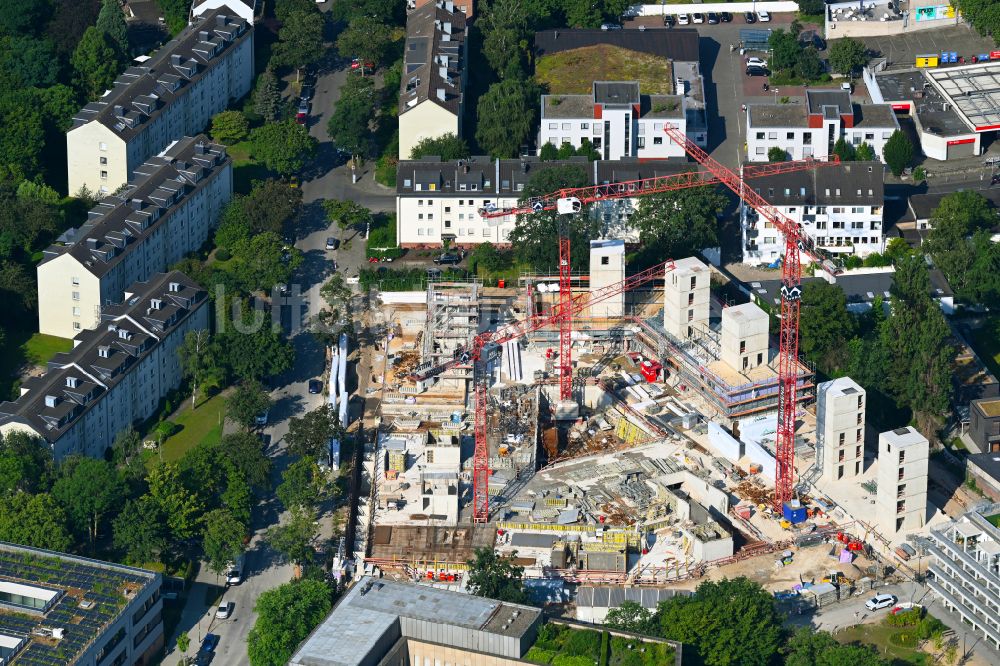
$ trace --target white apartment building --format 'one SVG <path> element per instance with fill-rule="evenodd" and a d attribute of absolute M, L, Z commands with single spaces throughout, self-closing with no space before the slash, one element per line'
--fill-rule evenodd
<path fill-rule="evenodd" d="M 817 387 L 817 455 L 823 477 L 834 480 L 853 479 L 861 476 L 864 471 L 864 453 L 866 408 L 866 391 L 847 376 L 821 383 Z"/>
<path fill-rule="evenodd" d="M 39 332 L 69 339 L 101 322 L 102 307 L 117 301 L 128 286 L 165 270 L 188 254 L 199 249 L 209 236 L 232 193 L 232 165 L 223 146 L 209 143 L 205 136 L 184 138 L 136 169 L 128 190 L 121 198 L 108 196 L 89 212 L 88 220 L 83 226 L 69 231 L 60 238 L 63 243 L 49 247 L 37 268 Z"/>
<path fill-rule="evenodd" d="M 811 246 L 829 254 L 866 256 L 872 253 L 884 251 L 885 241 L 883 218 L 884 194 L 884 165 L 879 162 L 850 162 L 834 166 L 823 166 L 815 169 L 758 178 L 748 181 L 754 190 L 786 216 L 799 224 Z M 752 208 L 743 204 L 741 211 L 744 262 L 753 265 L 774 265 L 784 255 L 784 238 L 770 222 L 762 221 Z M 802 253 L 802 262 L 810 261 L 808 254 Z"/>
<path fill-rule="evenodd" d="M 400 161 L 397 171 L 397 241 L 401 247 L 414 248 L 440 247 L 445 240 L 455 245 L 467 247 L 486 242 L 506 246 L 516 221 L 514 216 L 496 217 L 488 220 L 481 217 L 479 210 L 490 205 L 503 209 L 516 207 L 523 196 L 525 186 L 538 172 L 558 166 L 577 166 L 588 174 L 593 184 L 607 184 L 675 174 L 689 167 L 686 161 L 601 160 L 592 162 L 583 157 L 547 162 L 534 157 L 498 160 L 482 156 L 442 163 L 437 157 L 429 156 L 418 160 Z M 634 198 L 598 202 L 588 208 L 588 214 L 601 217 L 602 236 L 636 242 L 639 236 L 627 224 L 636 207 Z"/>
<path fill-rule="evenodd" d="M 98 100 L 88 104 L 74 116 L 72 128 L 67 132 L 68 186 L 72 194 L 85 187 L 99 196 L 114 192 L 131 178 L 138 167 L 181 137 L 195 135 L 205 130 L 213 116 L 250 92 L 254 74 L 253 26 L 226 5 L 206 14 L 151 56 L 144 56 L 117 78 L 114 87 Z"/>
<path fill-rule="evenodd" d="M 824 160 L 831 154 L 837 141 L 842 138 L 855 147 L 867 142 L 873 149 L 877 157 L 881 159 L 883 146 L 899 125 L 892 107 L 887 104 L 853 105 L 847 91 L 806 91 L 805 104 L 750 104 L 746 110 L 747 134 L 747 159 L 752 162 L 768 162 L 768 151 L 775 146 L 785 150 L 787 158 L 793 160 L 809 158 Z"/>
<path fill-rule="evenodd" d="M 893 535 L 903 530 L 923 527 L 926 521 L 927 505 L 927 485 L 929 446 L 928 440 L 915 429 L 908 426 L 879 434 L 879 440 L 876 503 L 876 516 L 884 534 Z"/>
<path fill-rule="evenodd" d="M 686 156 L 683 146 L 677 144 L 664 134 L 664 124 L 677 127 L 683 132 L 687 131 L 686 100 L 683 94 L 684 81 L 678 79 L 679 95 L 641 95 L 638 81 L 623 81 L 619 82 L 599 81 L 593 83 L 592 93 L 588 95 L 573 95 L 555 94 L 543 95 L 541 101 L 541 119 L 538 147 L 550 143 L 557 147 L 567 143 L 578 149 L 586 138 L 606 161 L 632 157 L 642 159 L 661 159 Z M 706 138 L 704 131 L 700 136 L 704 142 Z"/>
<path fill-rule="evenodd" d="M 417 7 L 407 18 L 403 73 L 400 88 L 398 107 L 399 121 L 399 159 L 410 159 L 412 148 L 423 140 L 450 134 L 461 137 L 468 55 L 466 14 L 450 0 L 439 0 Z"/>
<path fill-rule="evenodd" d="M 948 610 L 959 614 L 964 622 L 972 626 L 993 649 L 1000 649 L 1000 530 L 978 512 L 970 512 L 941 528 L 931 530 L 928 549 L 933 559 L 929 565 L 927 583 Z"/>
<path fill-rule="evenodd" d="M 226 8 L 245 20 L 250 25 L 254 25 L 257 11 L 263 9 L 263 3 L 256 0 L 192 0 L 189 22 L 196 22 L 203 17 L 217 9 Z"/>
<path fill-rule="evenodd" d="M 101 328 L 81 331 L 74 340 L 74 347 L 70 352 L 58 354 L 50 361 L 45 375 L 28 379 L 21 386 L 21 394 L 15 401 L 0 403 L 0 433 L 23 431 L 45 440 L 57 460 L 73 454 L 103 457 L 119 432 L 153 415 L 161 399 L 182 381 L 182 371 L 177 351 L 189 331 L 208 329 L 209 309 L 206 291 L 181 272 L 155 274 L 148 282 L 137 282 L 124 292 L 122 304 L 103 308 L 101 315 Z"/>

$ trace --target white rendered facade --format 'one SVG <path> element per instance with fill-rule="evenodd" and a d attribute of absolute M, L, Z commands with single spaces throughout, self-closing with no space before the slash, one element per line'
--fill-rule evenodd
<path fill-rule="evenodd" d="M 927 510 L 927 484 L 929 445 L 928 440 L 912 427 L 908 426 L 879 434 L 879 442 L 876 505 L 876 514 L 883 533 L 893 535 L 902 530 L 922 527 L 925 523 Z"/>
<path fill-rule="evenodd" d="M 680 340 L 692 338 L 708 330 L 710 303 L 710 267 L 692 256 L 675 261 L 675 268 L 666 274 L 664 289 L 664 327 L 667 333 Z"/>
<path fill-rule="evenodd" d="M 858 478 L 864 471 L 864 451 L 866 392 L 862 387 L 848 377 L 844 377 L 819 384 L 817 388 L 817 449 L 823 477 L 834 480 Z"/>
<path fill-rule="evenodd" d="M 753 303 L 737 305 L 722 309 L 720 345 L 720 354 L 721 360 L 737 371 L 745 372 L 767 364 L 769 360 L 769 317 L 760 307 Z"/>
<path fill-rule="evenodd" d="M 611 285 L 621 283 L 625 278 L 625 242 L 619 239 L 611 240 L 594 240 L 590 242 L 590 290 L 595 291 Z M 624 317 L 624 291 L 588 308 L 590 316 L 599 317 Z"/>

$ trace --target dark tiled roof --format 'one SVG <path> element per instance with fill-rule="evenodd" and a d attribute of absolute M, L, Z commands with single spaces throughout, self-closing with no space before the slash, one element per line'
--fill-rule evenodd
<path fill-rule="evenodd" d="M 117 78 L 111 91 L 98 100 L 88 104 L 73 117 L 73 126 L 77 127 L 96 120 L 104 124 L 126 140 L 139 133 L 145 125 L 176 99 L 186 94 L 192 83 L 204 76 L 206 72 L 223 62 L 221 55 L 252 35 L 252 27 L 242 18 L 229 14 L 224 7 L 203 16 L 202 20 L 185 28 L 178 36 L 141 64 L 131 66 Z"/>
<path fill-rule="evenodd" d="M 639 103 L 640 97 L 639 85 L 638 81 L 594 81 L 593 86 L 593 98 L 595 104 L 610 105 L 620 105 L 625 106 Z"/>
<path fill-rule="evenodd" d="M 851 162 L 833 166 L 824 166 L 814 169 L 756 178 L 751 181 L 753 188 L 772 204 L 780 206 L 809 205 L 881 206 L 884 202 L 884 165 L 878 162 Z"/>
<path fill-rule="evenodd" d="M 880 104 L 871 104 L 867 105 L 854 105 L 854 111 L 855 127 L 869 127 L 882 128 L 895 127 L 898 123 L 896 119 L 895 114 L 890 105 Z"/>
<path fill-rule="evenodd" d="M 828 91 L 806 90 L 806 106 L 809 114 L 821 113 L 825 107 L 832 106 L 837 108 L 838 115 L 845 115 L 851 113 L 852 107 L 849 92 L 837 90 Z"/>
<path fill-rule="evenodd" d="M 456 8 L 449 12 L 442 4 L 430 3 L 412 12 L 407 19 L 403 72 L 398 106 L 400 115 L 428 99 L 458 115 L 463 93 L 463 71 L 466 65 L 464 47 L 467 34 L 465 14 Z"/>
<path fill-rule="evenodd" d="M 161 155 L 152 158 L 136 169 L 135 178 L 130 184 L 131 188 L 122 198 L 108 196 L 89 212 L 88 221 L 80 227 L 64 234 L 63 238 L 69 245 L 53 245 L 45 251 L 44 263 L 68 252 L 96 276 L 102 276 L 131 252 L 142 246 L 142 241 L 160 227 L 186 199 L 201 189 L 222 171 L 230 161 L 224 146 L 213 144 L 203 135 L 182 138 Z"/>
<path fill-rule="evenodd" d="M 699 62 L 699 36 L 697 31 L 692 29 L 648 30 L 644 31 L 632 30 L 606 31 L 598 29 L 554 29 L 535 33 L 535 51 L 538 56 L 562 52 L 568 50 L 605 44 L 680 61 Z"/>
<path fill-rule="evenodd" d="M 155 274 L 148 282 L 137 282 L 130 287 L 128 302 L 103 308 L 101 315 L 102 323 L 98 328 L 83 331 L 74 338 L 75 346 L 70 352 L 58 354 L 50 361 L 45 375 L 28 379 L 21 386 L 23 393 L 16 401 L 0 403 L 0 423 L 10 420 L 26 423 L 50 442 L 54 442 L 117 384 L 165 337 L 206 301 L 206 291 L 181 272 Z"/>

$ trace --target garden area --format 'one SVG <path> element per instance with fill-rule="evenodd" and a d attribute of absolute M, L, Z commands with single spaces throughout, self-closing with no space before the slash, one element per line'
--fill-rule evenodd
<path fill-rule="evenodd" d="M 162 462 L 177 462 L 190 450 L 200 443 L 205 442 L 207 446 L 214 446 L 221 441 L 226 411 L 226 397 L 222 392 L 198 403 L 196 407 L 192 409 L 190 400 L 185 400 L 171 416 L 170 420 L 161 421 L 146 435 L 146 439 L 163 438 L 158 455 L 147 455 L 146 464 L 150 469 Z"/>
<path fill-rule="evenodd" d="M 844 644 L 863 644 L 872 646 L 879 654 L 892 659 L 894 664 L 919 666 L 932 664 L 938 661 L 933 655 L 944 656 L 943 663 L 955 663 L 948 658 L 954 643 L 946 640 L 945 636 L 946 626 L 938 619 L 926 613 L 923 608 L 917 607 L 887 615 L 881 623 L 863 624 L 849 627 L 834 634 L 835 639 Z M 930 648 L 932 652 L 928 652 L 921 648 Z"/>
<path fill-rule="evenodd" d="M 562 624 L 548 623 L 540 627 L 537 641 L 524 657 L 526 661 L 537 664 L 557 666 L 662 666 L 672 664 L 675 658 L 673 646 L 668 643 L 643 641 L 637 638 L 613 636 L 608 632 L 573 628 Z"/>

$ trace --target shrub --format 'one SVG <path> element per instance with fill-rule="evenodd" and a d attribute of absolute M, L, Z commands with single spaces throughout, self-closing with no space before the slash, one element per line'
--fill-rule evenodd
<path fill-rule="evenodd" d="M 943 634 L 945 627 L 944 623 L 932 616 L 928 615 L 921 620 L 917 626 L 917 635 L 921 640 L 926 640 L 934 636 Z"/>
<path fill-rule="evenodd" d="M 918 642 L 917 635 L 912 631 L 901 631 L 891 634 L 889 638 L 890 643 L 899 647 L 914 649 Z"/>
<path fill-rule="evenodd" d="M 862 267 L 864 262 L 861 258 L 855 255 L 850 255 L 844 258 L 844 267 L 847 269 L 854 269 Z"/>
<path fill-rule="evenodd" d="M 583 655 L 596 656 L 599 652 L 601 644 L 601 633 L 596 631 L 588 630 L 570 630 L 564 642 L 564 650 L 567 654 L 574 655 Z"/>
<path fill-rule="evenodd" d="M 219 248 L 216 253 L 216 260 L 224 262 L 230 260 L 232 256 L 230 250 L 226 248 Z"/>
<path fill-rule="evenodd" d="M 593 657 L 577 655 L 559 654 L 552 659 L 551 664 L 553 666 L 594 666 L 594 661 Z"/>
<path fill-rule="evenodd" d="M 176 433 L 180 430 L 180 426 L 173 422 L 164 420 L 156 426 L 156 431 L 159 436 L 164 439 L 168 438 Z"/>

